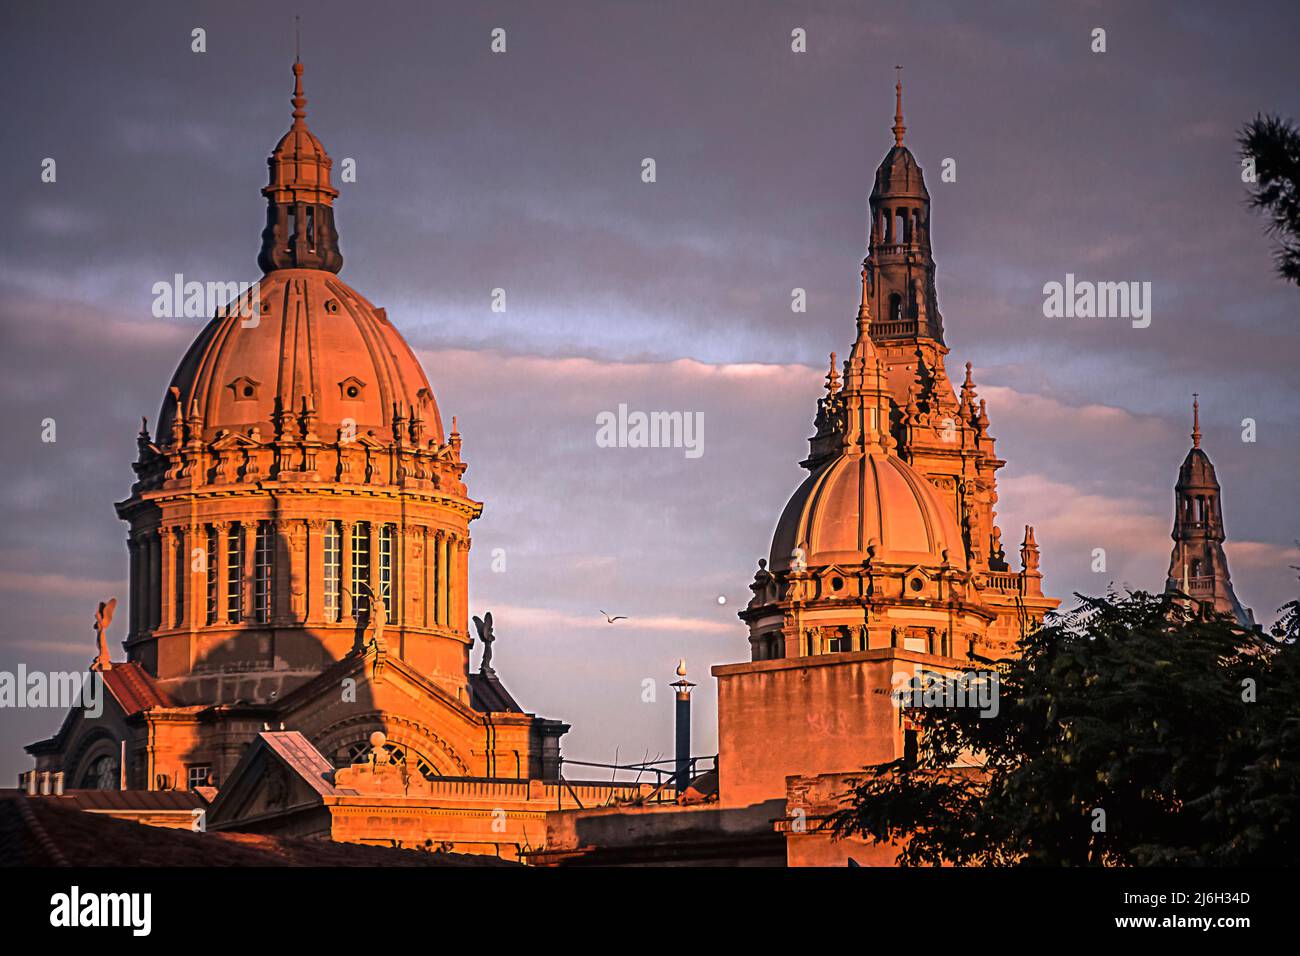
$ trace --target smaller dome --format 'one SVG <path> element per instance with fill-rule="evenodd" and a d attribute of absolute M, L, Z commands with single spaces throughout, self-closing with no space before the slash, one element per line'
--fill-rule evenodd
<path fill-rule="evenodd" d="M 267 162 L 270 170 L 269 184 L 263 189 L 263 194 L 274 203 L 290 201 L 330 205 L 339 193 L 329 180 L 332 161 L 321 142 L 307 126 L 305 108 L 307 100 L 303 94 L 302 83 L 303 68 L 301 62 L 295 62 L 293 69 L 295 80 L 294 96 L 291 101 L 294 107 L 292 124 L 277 144 Z"/>
<path fill-rule="evenodd" d="M 966 569 L 964 544 L 954 514 L 943 504 L 931 483 L 900 458 L 883 452 L 863 453 L 850 452 L 837 456 L 811 474 L 794 494 L 782 514 L 773 539 L 770 561 L 773 571 L 789 569 L 794 548 L 801 547 L 807 567 L 860 564 L 868 560 L 868 546 L 876 541 L 875 560 L 891 563 L 939 568 L 947 561 L 952 568 Z"/>
<path fill-rule="evenodd" d="M 891 148 L 882 161 L 876 172 L 871 198 L 872 202 L 884 198 L 908 198 L 929 201 L 929 196 L 921 169 L 910 150 L 906 146 L 898 145 Z"/>
<path fill-rule="evenodd" d="M 1200 447 L 1195 447 L 1188 452 L 1180 468 L 1176 489 L 1219 489 L 1214 467 L 1207 454 Z"/>

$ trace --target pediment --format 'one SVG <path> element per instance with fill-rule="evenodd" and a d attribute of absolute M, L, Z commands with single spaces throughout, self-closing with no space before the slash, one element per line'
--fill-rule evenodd
<path fill-rule="evenodd" d="M 261 733 L 253 741 L 220 791 L 208 814 L 208 826 L 215 829 L 238 829 L 242 823 L 322 805 L 326 796 L 339 792 L 332 783 L 332 769 L 324 759 L 299 733 Z"/>
<path fill-rule="evenodd" d="M 239 432 L 229 431 L 224 431 L 212 442 L 210 447 L 214 451 L 260 447 L 260 443 L 252 438 Z"/>

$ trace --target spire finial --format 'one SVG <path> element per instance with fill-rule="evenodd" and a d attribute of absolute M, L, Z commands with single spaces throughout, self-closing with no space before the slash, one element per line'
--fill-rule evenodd
<path fill-rule="evenodd" d="M 300 16 L 295 14 L 295 63 L 300 62 Z"/>
<path fill-rule="evenodd" d="M 1194 448 L 1200 448 L 1201 434 L 1199 426 L 1199 408 L 1198 393 L 1193 393 L 1193 412 L 1194 422 L 1192 436 Z"/>
<path fill-rule="evenodd" d="M 896 107 L 895 122 L 892 130 L 894 134 L 897 148 L 902 146 L 906 127 L 903 122 L 902 101 L 902 86 L 901 75 L 902 67 L 896 65 L 897 76 L 896 91 Z"/>
<path fill-rule="evenodd" d="M 869 275 L 868 260 L 864 259 L 861 275 L 862 281 L 862 291 L 857 326 L 859 337 L 868 336 L 871 320 L 869 297 Z"/>
<path fill-rule="evenodd" d="M 292 69 L 295 77 L 294 94 L 291 100 L 294 109 L 292 114 L 295 126 L 304 125 L 306 99 L 303 92 L 302 80 L 303 66 L 300 60 L 296 57 Z"/>
<path fill-rule="evenodd" d="M 838 393 L 839 389 L 839 374 L 837 370 L 837 356 L 836 352 L 832 351 L 829 356 L 829 370 L 825 378 L 827 394 L 832 396 Z"/>

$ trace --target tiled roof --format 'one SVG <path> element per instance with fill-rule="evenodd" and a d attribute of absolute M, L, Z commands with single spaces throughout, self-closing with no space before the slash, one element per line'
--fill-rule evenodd
<path fill-rule="evenodd" d="M 128 716 L 151 707 L 172 707 L 174 703 L 139 662 L 116 663 L 102 672 L 105 683 Z"/>
<path fill-rule="evenodd" d="M 36 801 L 49 802 L 86 811 L 186 811 L 207 806 L 208 801 L 195 791 L 97 790 L 86 789 L 82 790 L 67 790 L 61 795 L 38 795 L 28 798 Z M 21 791 L 10 791 L 11 796 Z"/>
<path fill-rule="evenodd" d="M 255 834 L 221 833 L 166 829 L 113 818 L 99 813 L 85 813 L 54 800 L 12 795 L 12 791 L 0 797 L 0 866 L 421 866 L 512 866 L 494 857 L 427 852 Z"/>

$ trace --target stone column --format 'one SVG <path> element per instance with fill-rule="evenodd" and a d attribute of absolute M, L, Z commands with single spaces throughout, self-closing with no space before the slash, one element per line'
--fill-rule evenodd
<path fill-rule="evenodd" d="M 174 596 L 176 592 L 176 547 L 179 534 L 179 529 L 168 527 L 159 529 L 161 546 L 160 551 L 159 600 L 159 629 L 169 629 L 175 625 L 177 616 L 174 607 Z"/>
<path fill-rule="evenodd" d="M 307 596 L 306 620 L 309 625 L 319 625 L 325 620 L 324 600 L 324 540 L 329 521 L 319 518 L 314 518 L 307 521 L 308 540 L 305 551 L 306 559 L 303 573 Z"/>
<path fill-rule="evenodd" d="M 181 610 L 181 626 L 191 629 L 202 623 L 206 602 L 206 563 L 208 559 L 206 529 L 201 525 L 190 525 L 185 529 L 179 552 L 179 578 L 183 590 L 177 595 Z M 196 548 L 200 550 L 203 561 L 198 570 L 195 569 L 194 552 Z"/>
<path fill-rule="evenodd" d="M 218 624 L 226 620 L 226 595 L 228 584 L 227 566 L 228 562 L 228 539 L 230 522 L 222 521 L 213 524 L 216 548 L 208 555 L 208 559 L 215 562 L 215 611 L 211 623 Z"/>
<path fill-rule="evenodd" d="M 353 603 L 351 598 L 352 562 L 352 536 L 354 523 L 345 520 L 340 523 L 341 546 L 340 567 L 340 620 L 345 623 L 354 621 Z"/>
<path fill-rule="evenodd" d="M 435 532 L 433 543 L 433 566 L 431 574 L 433 583 L 433 592 L 432 596 L 434 625 L 441 626 L 445 623 L 444 590 L 445 563 L 444 556 L 444 544 L 446 536 L 446 532 L 440 529 Z"/>
<path fill-rule="evenodd" d="M 420 570 L 422 579 L 421 595 L 423 622 L 424 627 L 431 627 L 435 624 L 434 589 L 434 570 L 436 566 L 436 560 L 433 552 L 436 542 L 436 538 L 432 528 L 425 526 L 420 529 L 423 540 L 423 557 L 422 566 Z"/>
<path fill-rule="evenodd" d="M 401 564 L 402 600 L 403 610 L 400 621 L 405 625 L 419 626 L 422 622 L 420 589 L 423 573 L 423 527 L 416 525 L 404 525 L 402 531 L 402 560 Z"/>
<path fill-rule="evenodd" d="M 128 590 L 129 610 L 129 633 L 132 638 L 139 634 L 140 629 L 139 602 L 141 571 L 141 562 L 139 542 L 138 536 L 133 532 L 128 535 L 129 567 L 129 586 Z"/>
<path fill-rule="evenodd" d="M 468 558 L 470 547 L 469 537 L 457 537 L 453 551 L 452 576 L 452 600 L 448 603 L 453 609 L 452 625 L 458 630 L 466 628 L 468 620 Z"/>
<path fill-rule="evenodd" d="M 278 543 L 273 573 L 276 596 L 275 619 L 284 624 L 300 624 L 306 621 L 309 582 L 308 539 L 308 520 L 303 518 L 291 518 L 278 523 L 276 538 Z"/>
<path fill-rule="evenodd" d="M 140 621 L 140 631 L 149 631 L 153 626 L 153 579 L 156 566 L 154 561 L 155 533 L 149 530 L 139 532 L 138 545 L 141 558 L 141 579 L 139 585 L 139 591 L 141 600 Z"/>
<path fill-rule="evenodd" d="M 255 620 L 253 601 L 254 589 L 254 565 L 258 520 L 246 520 L 241 523 L 242 552 L 241 557 L 243 569 L 241 583 L 241 618 L 243 622 L 251 622 Z"/>
<path fill-rule="evenodd" d="M 380 533 L 381 521 L 371 520 L 369 526 L 370 575 L 369 584 L 376 595 L 380 594 Z"/>

